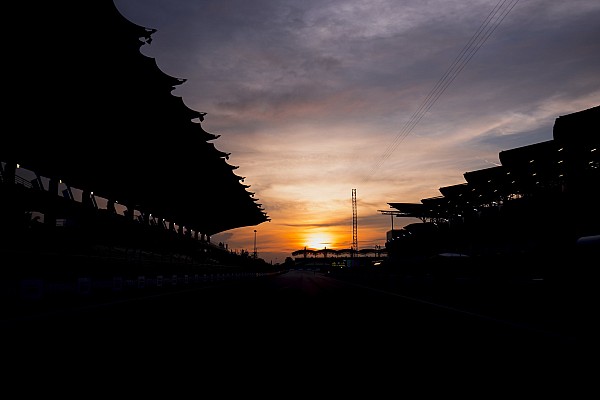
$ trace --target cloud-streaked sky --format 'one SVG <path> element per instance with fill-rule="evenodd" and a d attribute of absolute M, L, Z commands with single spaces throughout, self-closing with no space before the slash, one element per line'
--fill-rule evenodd
<path fill-rule="evenodd" d="M 226 242 L 230 250 L 253 250 L 255 230 L 259 257 L 277 263 L 304 247 L 350 248 L 352 241 L 352 189 L 356 189 L 359 249 L 383 245 L 392 220 L 377 210 L 389 210 L 388 202 L 414 202 L 441 195 L 438 188 L 465 182 L 463 173 L 496 165 L 500 151 L 552 139 L 552 127 L 556 117 L 600 105 L 600 2 L 596 0 L 463 0 L 114 0 L 124 17 L 139 25 L 157 29 L 151 44 L 142 47 L 142 53 L 155 59 L 161 70 L 171 76 L 188 80 L 173 91 L 190 108 L 207 113 L 203 129 L 222 136 L 213 142 L 219 150 L 231 153 L 228 163 L 239 166 L 235 173 L 243 177 L 272 221 L 213 235 L 212 242 Z M 447 74 L 468 44 L 472 52 L 454 70 L 451 80 Z M 416 221 L 394 218 L 394 229 Z M 434 90 L 441 79 L 446 89 Z"/>

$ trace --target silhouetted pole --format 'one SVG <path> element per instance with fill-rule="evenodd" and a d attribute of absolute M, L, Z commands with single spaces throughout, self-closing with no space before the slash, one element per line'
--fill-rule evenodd
<path fill-rule="evenodd" d="M 256 259 L 257 259 L 257 255 L 256 238 L 257 230 L 254 230 L 254 243 L 253 258 Z"/>
<path fill-rule="evenodd" d="M 357 210 L 356 193 L 356 189 L 352 189 L 352 205 L 353 227 L 352 234 L 353 232 L 352 243 L 352 251 L 351 255 L 352 259 L 354 257 L 354 253 L 358 252 L 357 226 Z"/>

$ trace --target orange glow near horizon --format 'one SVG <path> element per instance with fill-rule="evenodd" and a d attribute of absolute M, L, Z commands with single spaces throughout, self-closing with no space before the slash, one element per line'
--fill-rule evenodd
<path fill-rule="evenodd" d="M 305 233 L 297 238 L 297 241 L 300 245 L 298 249 L 304 248 L 317 250 L 326 248 L 333 249 L 343 248 L 348 239 L 347 236 L 347 232 L 342 232 L 334 228 L 324 229 L 313 230 Z"/>
<path fill-rule="evenodd" d="M 330 233 L 326 232 L 314 232 L 306 235 L 303 241 L 306 248 L 313 249 L 322 249 L 326 247 L 331 248 L 333 244 L 333 237 Z"/>

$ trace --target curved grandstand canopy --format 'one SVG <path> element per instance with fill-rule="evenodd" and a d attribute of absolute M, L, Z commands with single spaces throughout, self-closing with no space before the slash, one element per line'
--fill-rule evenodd
<path fill-rule="evenodd" d="M 11 15 L 13 32 L 6 50 L 6 57 L 12 61 L 6 73 L 24 78 L 9 80 L 7 87 L 11 101 L 5 113 L 15 130 L 9 134 L 0 149 L 0 159 L 5 162 L 18 163 L 42 176 L 65 182 L 72 186 L 169 219 L 196 230 L 211 234 L 238 227 L 256 225 L 269 220 L 267 215 L 233 172 L 234 167 L 226 163 L 229 154 L 216 149 L 213 143 L 207 142 L 220 136 L 206 132 L 196 120 L 203 121 L 206 113 L 190 109 L 182 99 L 171 93 L 174 87 L 183 83 L 185 79 L 171 77 L 160 70 L 155 60 L 140 53 L 141 46 L 148 45 L 155 30 L 139 26 L 127 20 L 120 14 L 111 0 L 75 3 L 42 2 L 33 7 L 24 3 L 11 4 L 6 12 Z M 46 36 L 31 45 L 30 31 L 45 26 Z"/>
<path fill-rule="evenodd" d="M 470 212 L 476 212 L 482 208 L 498 205 L 507 200 L 534 195 L 541 192 L 550 193 L 569 191 L 578 195 L 586 203 L 590 197 L 597 197 L 596 189 L 589 182 L 598 182 L 600 170 L 600 105 L 589 109 L 558 117 L 553 128 L 554 139 L 542 142 L 502 151 L 498 154 L 502 165 L 463 173 L 466 183 L 457 184 L 439 188 L 442 195 L 421 200 L 421 204 L 394 202 L 388 204 L 398 212 L 388 212 L 400 217 L 415 217 L 424 221 L 460 217 Z"/>

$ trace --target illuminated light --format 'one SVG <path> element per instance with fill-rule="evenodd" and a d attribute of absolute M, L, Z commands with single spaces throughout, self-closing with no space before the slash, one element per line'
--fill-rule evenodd
<path fill-rule="evenodd" d="M 17 163 L 16 166 L 17 169 L 20 168 L 20 164 Z"/>
<path fill-rule="evenodd" d="M 562 174 L 557 175 L 560 177 L 561 177 L 565 176 Z"/>
<path fill-rule="evenodd" d="M 532 176 L 536 176 L 538 174 L 536 173 L 532 173 Z"/>
<path fill-rule="evenodd" d="M 598 149 L 594 148 L 589 151 L 593 152 L 597 150 Z"/>
<path fill-rule="evenodd" d="M 491 183 L 493 181 L 490 179 L 486 182 Z"/>
<path fill-rule="evenodd" d="M 563 163 L 563 160 L 559 160 L 558 163 L 559 164 Z"/>
<path fill-rule="evenodd" d="M 535 160 L 534 161 L 533 159 L 529 161 L 529 163 L 533 163 Z"/>
<path fill-rule="evenodd" d="M 63 183 L 62 179 L 59 179 L 59 184 L 62 184 Z"/>
<path fill-rule="evenodd" d="M 93 190 L 91 193 L 90 191 L 90 196 L 93 196 L 94 194 Z"/>
<path fill-rule="evenodd" d="M 562 147 L 557 150 L 559 151 L 563 151 L 563 148 Z"/>

